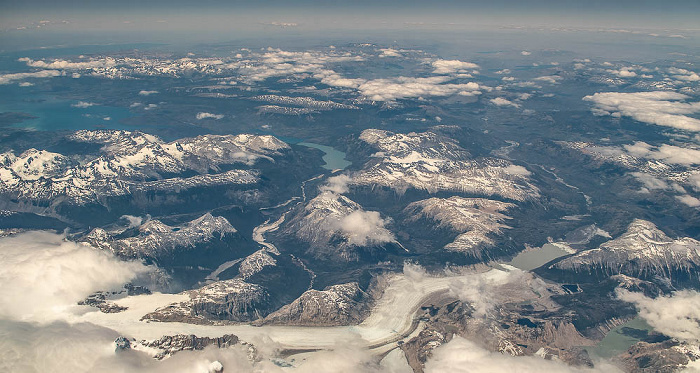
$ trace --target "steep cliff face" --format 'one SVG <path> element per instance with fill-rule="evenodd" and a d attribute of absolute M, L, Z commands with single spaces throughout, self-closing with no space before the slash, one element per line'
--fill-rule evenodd
<path fill-rule="evenodd" d="M 671 279 L 682 276 L 697 279 L 697 270 L 700 266 L 700 242 L 691 238 L 672 239 L 650 222 L 644 220 L 636 219 L 629 226 L 627 230 L 622 236 L 602 244 L 597 248 L 581 252 L 573 256 L 564 259 L 549 267 L 556 269 L 587 273 L 595 272 L 610 275 L 623 274 L 634 277 L 649 278 L 657 275 Z"/>
<path fill-rule="evenodd" d="M 189 300 L 183 302 L 170 304 L 146 315 L 141 319 L 146 320 L 168 322 L 182 322 L 200 324 L 213 324 L 231 322 L 249 322 L 260 318 L 271 311 L 269 301 L 269 296 L 266 290 L 259 285 L 247 283 L 239 279 L 233 279 L 224 281 L 218 281 L 197 289 L 184 292 L 182 293 L 189 296 Z"/>
<path fill-rule="evenodd" d="M 227 348 L 239 344 L 239 339 L 236 335 L 228 334 L 216 338 L 204 337 L 199 337 L 192 335 L 177 334 L 172 336 L 164 336 L 159 339 L 152 341 L 142 341 L 141 344 L 146 347 L 158 350 L 154 358 L 161 359 L 169 357 L 180 351 L 189 351 L 202 350 L 209 346 L 214 346 L 218 348 Z"/>
<path fill-rule="evenodd" d="M 321 291 L 317 290 L 309 290 L 302 294 L 298 299 L 267 316 L 262 323 L 267 324 L 320 326 L 351 325 L 359 323 L 368 300 L 367 294 L 360 289 L 357 283 L 349 283 L 330 286 Z"/>

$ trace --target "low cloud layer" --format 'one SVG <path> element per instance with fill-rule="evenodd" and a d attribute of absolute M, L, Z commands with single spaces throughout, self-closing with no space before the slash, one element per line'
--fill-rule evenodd
<path fill-rule="evenodd" d="M 548 360 L 534 356 L 522 356 L 516 357 L 486 350 L 475 343 L 460 337 L 455 337 L 449 342 L 439 347 L 433 351 L 433 356 L 426 362 L 425 373 L 440 373 L 444 372 L 459 373 L 499 373 L 503 372 L 536 373 L 546 372 L 550 373 L 599 372 L 623 372 L 611 364 L 598 363 L 595 369 L 588 369 L 572 367 L 561 362 Z"/>
<path fill-rule="evenodd" d="M 47 78 L 60 76 L 63 74 L 57 70 L 42 70 L 40 71 L 34 72 L 20 73 L 0 74 L 0 85 L 3 85 L 13 83 L 14 81 L 21 80 L 29 78 Z"/>
<path fill-rule="evenodd" d="M 700 102 L 682 102 L 690 97 L 683 94 L 665 91 L 657 91 L 653 92 L 623 93 L 614 92 L 596 93 L 582 99 L 594 103 L 593 112 L 597 116 L 628 117 L 641 122 L 691 131 L 700 131 L 700 119 L 693 118 L 687 115 L 700 112 Z"/>
<path fill-rule="evenodd" d="M 649 298 L 640 293 L 635 293 L 623 290 L 618 290 L 618 296 L 621 300 L 635 304 L 639 311 L 639 316 L 643 318 L 649 325 L 659 332 L 677 339 L 694 343 L 700 342 L 700 293 L 695 291 L 685 290 L 676 292 L 669 296 L 662 296 L 655 298 Z"/>
<path fill-rule="evenodd" d="M 357 210 L 341 218 L 335 228 L 341 232 L 347 239 L 349 244 L 357 246 L 366 246 L 370 244 L 375 244 L 392 242 L 396 239 L 391 232 L 385 228 L 386 221 L 380 217 L 379 212 L 373 211 L 367 211 Z"/>
<path fill-rule="evenodd" d="M 510 106 L 518 108 L 520 105 L 511 101 L 501 97 L 497 97 L 490 100 L 491 103 L 498 106 Z"/>
<path fill-rule="evenodd" d="M 352 179 L 350 177 L 344 174 L 339 175 L 328 178 L 327 183 L 319 188 L 322 191 L 329 191 L 338 194 L 348 193 L 349 189 L 348 185 Z"/>
<path fill-rule="evenodd" d="M 624 147 L 627 152 L 632 155 L 638 157 L 654 159 L 663 161 L 669 164 L 689 165 L 700 164 L 700 150 L 675 146 L 674 145 L 664 144 L 658 147 L 653 146 L 644 142 L 637 142 L 631 145 L 625 145 Z"/>
<path fill-rule="evenodd" d="M 0 318 L 12 320 L 47 322 L 60 318 L 63 314 L 73 308 L 77 308 L 76 303 L 95 291 L 118 289 L 125 283 L 148 271 L 147 267 L 137 262 L 124 262 L 96 249 L 64 240 L 62 235 L 45 232 L 36 231 L 0 239 L 0 284 Z"/>
<path fill-rule="evenodd" d="M 225 116 L 220 114 L 216 114 L 205 112 L 199 112 L 198 114 L 197 112 L 196 118 L 197 120 L 208 119 L 212 119 L 219 120 L 223 118 Z"/>

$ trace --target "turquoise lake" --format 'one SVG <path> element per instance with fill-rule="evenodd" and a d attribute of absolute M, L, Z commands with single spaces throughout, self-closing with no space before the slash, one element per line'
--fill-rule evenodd
<path fill-rule="evenodd" d="M 326 169 L 331 170 L 344 169 L 353 163 L 345 159 L 346 154 L 332 147 L 308 142 L 301 142 L 296 145 L 298 145 L 318 149 L 325 153 L 322 158 L 325 163 L 322 167 Z"/>

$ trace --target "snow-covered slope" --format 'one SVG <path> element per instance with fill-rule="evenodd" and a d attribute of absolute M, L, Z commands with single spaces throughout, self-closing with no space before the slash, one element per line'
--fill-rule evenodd
<path fill-rule="evenodd" d="M 581 252 L 573 256 L 564 259 L 552 266 L 557 269 L 570 270 L 580 272 L 601 271 L 611 274 L 624 274 L 632 276 L 645 276 L 662 275 L 668 277 L 673 277 L 675 272 L 692 273 L 700 267 L 700 242 L 694 239 L 686 237 L 673 240 L 652 223 L 641 219 L 636 219 L 629 226 L 627 230 L 622 236 L 602 244 L 597 248 Z"/>
<path fill-rule="evenodd" d="M 261 285 L 247 283 L 239 279 L 233 279 L 222 281 L 218 281 L 197 289 L 186 291 L 181 293 L 188 296 L 189 300 L 171 304 L 156 310 L 144 316 L 144 320 L 168 322 L 182 322 L 200 324 L 210 324 L 225 321 L 243 322 L 257 319 L 269 312 L 268 299 L 268 294 Z"/>
<path fill-rule="evenodd" d="M 358 204 L 345 196 L 328 191 L 324 191 L 308 202 L 304 209 L 291 219 L 285 230 L 310 245 L 309 251 L 318 256 L 327 257 L 337 257 L 347 260 L 354 260 L 357 254 L 356 249 L 361 247 L 374 246 L 396 241 L 394 235 L 385 228 L 386 220 L 382 218 L 378 212 L 372 211 L 366 211 Z"/>
<path fill-rule="evenodd" d="M 129 259 L 133 258 L 159 260 L 165 258 L 173 258 L 177 253 L 194 249 L 199 244 L 224 237 L 237 231 L 224 217 L 215 217 L 208 213 L 179 227 L 169 226 L 158 220 L 151 220 L 138 227 L 138 234 L 134 236 L 125 238 L 116 238 L 102 228 L 96 228 L 79 240 L 101 249 L 110 251 L 120 258 Z"/>
<path fill-rule="evenodd" d="M 451 139 L 432 132 L 400 134 L 381 130 L 369 129 L 362 132 L 359 139 L 376 148 L 377 152 L 373 155 L 374 159 L 366 164 L 363 170 L 352 176 L 352 183 L 358 185 L 375 185 L 387 187 L 400 191 L 404 191 L 410 188 L 425 190 L 432 193 L 440 191 L 465 192 L 488 196 L 495 195 L 514 200 L 521 201 L 539 196 L 539 190 L 528 181 L 529 171 L 502 159 L 490 158 L 471 159 L 470 154 Z"/>
<path fill-rule="evenodd" d="M 172 187 L 185 187 L 230 184 L 250 184 L 258 181 L 259 172 L 255 170 L 231 170 L 221 173 L 220 165 L 240 163 L 251 165 L 261 158 L 272 161 L 290 147 L 272 136 L 240 135 L 215 136 L 210 135 L 181 139 L 167 144 L 155 136 L 137 131 L 95 130 L 80 130 L 69 136 L 72 141 L 101 144 L 101 152 L 90 159 L 71 159 L 60 154 L 30 149 L 19 156 L 9 153 L 0 154 L 0 191 L 18 199 L 52 201 L 67 199 L 72 202 L 81 204 L 97 201 L 102 197 L 124 195 L 140 190 L 159 190 Z M 175 177 L 186 172 L 201 174 L 187 177 Z"/>
<path fill-rule="evenodd" d="M 483 245 L 491 245 L 495 242 L 489 236 L 493 234 L 500 234 L 501 230 L 509 227 L 501 223 L 510 217 L 500 213 L 516 206 L 510 203 L 503 202 L 480 198 L 466 198 L 455 196 L 446 199 L 440 198 L 432 198 L 410 203 L 403 212 L 410 215 L 408 221 L 416 221 L 422 218 L 427 218 L 436 221 L 439 227 L 445 227 L 459 234 L 454 241 L 445 246 L 445 250 L 465 252 L 479 257 L 480 251 L 476 249 Z"/>
<path fill-rule="evenodd" d="M 267 249 L 260 249 L 247 257 L 240 263 L 239 270 L 239 274 L 241 278 L 245 280 L 262 271 L 265 267 L 277 265 L 277 261 L 269 254 Z"/>
<path fill-rule="evenodd" d="M 368 296 L 359 287 L 357 283 L 349 283 L 330 286 L 321 291 L 312 289 L 305 292 L 293 302 L 272 313 L 265 318 L 264 323 L 269 324 L 319 326 L 330 326 L 355 324 L 360 322 L 363 308 L 361 303 Z"/>

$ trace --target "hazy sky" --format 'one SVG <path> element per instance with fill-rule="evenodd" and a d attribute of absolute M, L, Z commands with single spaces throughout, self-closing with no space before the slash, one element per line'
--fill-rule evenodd
<path fill-rule="evenodd" d="M 299 1 L 269 0 L 195 0 L 74 0 L 70 1 L 52 0 L 1 0 L 0 5 L 3 24 L 34 18 L 64 18 L 87 27 L 96 27 L 90 22 L 95 20 L 126 21 L 178 21 L 173 27 L 207 27 L 202 19 L 207 17 L 236 19 L 261 22 L 275 19 L 279 22 L 289 22 L 326 27 L 333 25 L 352 26 L 352 22 L 362 20 L 382 28 L 382 22 L 397 23 L 405 22 L 464 23 L 544 24 L 561 26 L 690 27 L 699 28 L 700 1 L 694 0 L 476 0 L 453 1 L 445 0 L 422 1 L 402 0 L 375 1 L 365 0 L 303 0 Z M 102 26 L 112 26 L 108 23 Z M 208 26 L 218 26 L 214 23 Z"/>
<path fill-rule="evenodd" d="M 442 0 L 425 1 L 397 0 L 380 1 L 360 0 L 328 1 L 240 0 L 74 0 L 70 1 L 50 0 L 0 0 L 0 50 L 17 48 L 32 40 L 41 40 L 46 44 L 64 44 L 73 41 L 106 38 L 132 41 L 213 40 L 218 37 L 223 40 L 227 34 L 241 37 L 279 36 L 280 30 L 301 35 L 324 35 L 345 30 L 369 33 L 373 30 L 417 31 L 426 30 L 483 30 L 491 27 L 518 26 L 551 28 L 624 29 L 642 28 L 651 29 L 700 29 L 700 0 L 667 0 L 663 1 L 633 0 L 475 0 L 456 1 Z"/>

